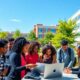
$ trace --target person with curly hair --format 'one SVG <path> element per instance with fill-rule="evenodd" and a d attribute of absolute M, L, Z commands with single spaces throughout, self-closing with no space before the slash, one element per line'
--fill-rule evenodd
<path fill-rule="evenodd" d="M 51 45 L 48 44 L 44 46 L 42 50 L 42 62 L 45 63 L 51 64 L 52 63 L 56 63 L 56 49 Z"/>

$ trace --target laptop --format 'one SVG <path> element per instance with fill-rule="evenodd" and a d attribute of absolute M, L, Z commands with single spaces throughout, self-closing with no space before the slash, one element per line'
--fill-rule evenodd
<path fill-rule="evenodd" d="M 57 78 L 61 78 L 62 76 L 63 71 L 64 67 L 64 63 L 56 63 L 54 64 L 45 64 L 44 73 L 44 79 L 48 79 Z"/>
<path fill-rule="evenodd" d="M 27 79 L 31 79 L 29 78 L 37 80 L 41 80 L 41 78 L 48 79 L 58 78 L 62 77 L 63 67 L 64 69 L 64 64 L 63 63 L 49 64 L 45 64 L 40 63 L 36 64 L 39 65 L 30 72 L 32 73 L 27 73 L 24 78 Z"/>

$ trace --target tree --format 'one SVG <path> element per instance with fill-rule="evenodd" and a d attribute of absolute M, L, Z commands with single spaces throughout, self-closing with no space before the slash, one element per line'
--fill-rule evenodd
<path fill-rule="evenodd" d="M 20 31 L 18 30 L 16 30 L 13 35 L 13 39 L 14 37 L 15 39 L 21 36 L 22 36 Z"/>
<path fill-rule="evenodd" d="M 32 30 L 28 35 L 27 39 L 31 41 L 35 41 L 37 39 L 35 34 Z"/>
<path fill-rule="evenodd" d="M 44 40 L 46 45 L 47 44 L 50 42 L 51 42 L 51 40 L 54 36 L 55 35 L 51 32 L 47 32 L 45 35 Z"/>
<path fill-rule="evenodd" d="M 75 39 L 77 36 L 76 32 L 75 34 L 74 31 L 76 28 L 76 22 L 74 21 L 68 20 L 70 21 L 64 21 L 60 20 L 57 28 L 56 35 L 55 33 L 54 38 L 52 38 L 51 42 L 52 40 L 52 42 L 57 48 L 61 46 L 60 45 L 61 40 L 65 39 L 69 41 L 70 45 L 74 43 L 75 41 Z"/>
<path fill-rule="evenodd" d="M 45 38 L 49 40 L 51 40 L 54 36 L 55 35 L 51 32 L 47 32 L 45 35 Z"/>
<path fill-rule="evenodd" d="M 44 38 L 39 39 L 40 43 L 44 45 L 49 43 L 50 42 L 51 44 L 51 40 L 54 36 L 55 35 L 51 32 L 47 32 L 44 37 Z"/>
<path fill-rule="evenodd" d="M 0 32 L 0 38 L 3 39 L 7 38 L 8 34 L 7 32 Z"/>
<path fill-rule="evenodd" d="M 41 45 L 45 45 L 46 44 L 44 38 L 42 38 L 38 39 L 38 40 Z"/>

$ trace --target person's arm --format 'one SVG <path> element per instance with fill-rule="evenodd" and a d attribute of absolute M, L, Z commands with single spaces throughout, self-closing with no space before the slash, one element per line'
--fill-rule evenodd
<path fill-rule="evenodd" d="M 56 63 L 57 62 L 56 57 L 56 53 L 54 56 L 53 54 L 53 59 L 52 63 Z"/>
<path fill-rule="evenodd" d="M 3 70 L 2 75 L 5 76 L 6 76 L 8 72 L 8 68 L 7 68 Z"/>
<path fill-rule="evenodd" d="M 71 60 L 68 66 L 70 69 L 73 65 L 74 61 L 75 58 L 74 55 L 74 51 L 75 50 L 71 49 Z"/>
<path fill-rule="evenodd" d="M 18 74 L 18 72 L 23 70 L 27 68 L 25 66 L 21 67 L 22 66 L 18 67 L 17 68 L 18 64 L 18 60 L 19 61 L 17 56 L 16 53 L 12 53 L 10 57 L 10 61 L 11 67 L 10 73 L 8 74 L 8 78 L 10 78 L 10 80 L 15 78 L 17 72 Z"/>
<path fill-rule="evenodd" d="M 43 63 L 43 55 L 41 53 L 39 56 L 38 62 Z"/>
<path fill-rule="evenodd" d="M 76 74 L 80 76 L 80 68 L 78 67 L 79 68 L 75 68 L 69 69 L 71 68 L 66 68 L 64 69 L 64 73 L 71 74 Z"/>
<path fill-rule="evenodd" d="M 73 70 L 72 69 L 72 74 L 77 74 L 77 75 L 80 79 L 80 68 L 78 68 Z"/>
<path fill-rule="evenodd" d="M 75 68 L 74 67 L 70 69 L 73 71 L 78 71 L 80 68 L 79 67 Z"/>
<path fill-rule="evenodd" d="M 80 69 L 76 70 L 72 70 L 72 74 L 80 74 Z"/>
<path fill-rule="evenodd" d="M 37 66 L 36 64 L 26 64 L 28 65 L 18 67 L 19 65 L 18 64 L 19 60 L 19 56 L 17 55 L 15 54 L 17 53 L 13 53 L 10 57 L 11 69 L 9 74 L 8 75 L 8 80 L 14 80 L 17 75 L 18 72 L 18 74 L 23 70 L 24 70 L 28 68 L 33 68 Z"/>
<path fill-rule="evenodd" d="M 19 56 L 16 55 L 16 52 L 14 56 L 13 54 L 10 58 L 10 60 L 12 67 L 14 67 L 17 72 L 18 70 L 18 72 L 23 70 L 26 69 L 26 66 L 19 66 L 18 68 L 18 64 L 19 60 L 18 61 L 19 57 L 18 59 Z"/>

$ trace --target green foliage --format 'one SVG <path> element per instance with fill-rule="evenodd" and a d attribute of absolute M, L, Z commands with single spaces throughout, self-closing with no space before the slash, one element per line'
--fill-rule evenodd
<path fill-rule="evenodd" d="M 60 20 L 57 28 L 56 34 L 55 34 L 53 39 L 51 40 L 52 42 L 57 48 L 60 47 L 60 43 L 62 39 L 64 39 L 68 40 L 70 44 L 73 44 L 75 41 L 75 37 L 76 39 L 77 34 L 73 32 L 76 28 L 76 22 L 70 20 L 68 21 L 64 21 Z"/>
<path fill-rule="evenodd" d="M 76 34 L 78 35 L 79 36 L 80 36 L 80 32 Z"/>
<path fill-rule="evenodd" d="M 52 32 L 48 32 L 46 33 L 44 38 L 50 40 L 54 37 L 54 34 Z"/>
<path fill-rule="evenodd" d="M 13 39 L 14 37 L 15 39 L 21 36 L 22 36 L 20 31 L 18 30 L 16 30 L 13 35 Z"/>
<path fill-rule="evenodd" d="M 54 36 L 55 35 L 51 32 L 47 32 L 44 37 L 44 38 L 39 39 L 39 40 L 42 45 L 49 44 L 47 43 L 51 42 L 51 40 Z"/>
<path fill-rule="evenodd" d="M 42 38 L 38 39 L 38 40 L 41 45 L 45 45 L 46 44 L 44 38 Z"/>
<path fill-rule="evenodd" d="M 0 32 L 0 38 L 3 39 L 7 38 L 8 34 L 7 32 Z"/>
<path fill-rule="evenodd" d="M 32 30 L 28 35 L 27 39 L 31 41 L 35 41 L 36 40 L 36 36 L 34 32 Z"/>

